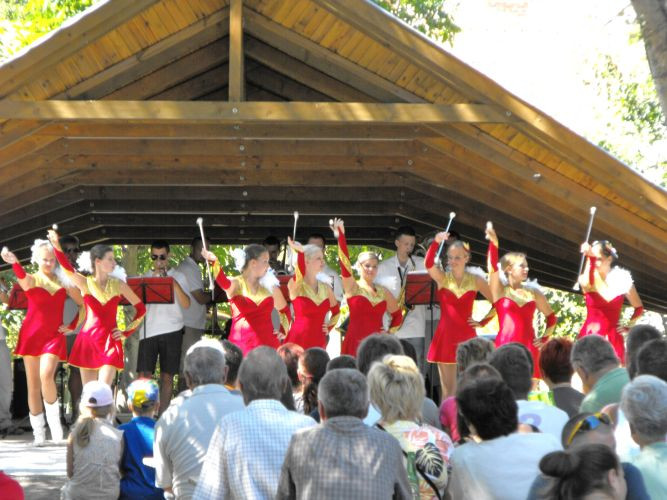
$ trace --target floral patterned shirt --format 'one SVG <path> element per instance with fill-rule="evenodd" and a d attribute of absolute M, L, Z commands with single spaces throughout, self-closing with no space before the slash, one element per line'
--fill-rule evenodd
<path fill-rule="evenodd" d="M 439 490 L 440 494 L 444 495 L 448 480 L 450 466 L 449 461 L 455 446 L 449 436 L 444 432 L 426 424 L 421 425 L 411 421 L 397 421 L 390 424 L 380 422 L 381 427 L 397 439 L 404 453 L 404 462 L 407 466 L 406 453 L 415 452 L 415 464 L 418 470 L 424 472 L 429 479 Z M 418 473 L 420 498 L 424 500 L 437 498 L 433 489 L 420 473 Z"/>

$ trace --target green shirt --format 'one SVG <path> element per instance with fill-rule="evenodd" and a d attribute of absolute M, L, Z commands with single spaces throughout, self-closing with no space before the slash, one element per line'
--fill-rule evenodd
<path fill-rule="evenodd" d="M 652 499 L 667 499 L 667 443 L 663 442 L 658 442 L 644 447 L 639 454 L 631 458 L 631 463 L 641 471 L 647 491 Z"/>
<path fill-rule="evenodd" d="M 595 384 L 590 392 L 586 395 L 581 404 L 580 411 L 593 413 L 598 412 L 607 405 L 620 402 L 623 388 L 629 381 L 629 376 L 625 368 L 619 367 L 604 374 Z"/>

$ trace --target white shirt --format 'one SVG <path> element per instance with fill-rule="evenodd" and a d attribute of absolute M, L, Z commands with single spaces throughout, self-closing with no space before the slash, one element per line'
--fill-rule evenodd
<path fill-rule="evenodd" d="M 325 265 L 322 271 L 323 273 L 332 278 L 334 295 L 336 299 L 339 303 L 343 301 L 344 293 L 341 276 L 335 271 L 325 264 Z"/>
<path fill-rule="evenodd" d="M 186 284 L 183 288 L 190 298 L 190 307 L 186 309 L 182 309 L 183 315 L 183 324 L 187 327 L 203 330 L 206 323 L 206 305 L 199 303 L 192 295 L 193 291 L 204 289 L 204 284 L 200 267 L 189 255 L 179 265 L 176 270 L 184 275 Z"/>
<path fill-rule="evenodd" d="M 543 433 L 547 433 L 552 435 L 560 442 L 563 428 L 569 419 L 567 413 L 558 408 L 539 401 L 517 400 L 518 410 L 518 418 L 520 423 L 532 425 L 536 427 Z"/>
<path fill-rule="evenodd" d="M 534 480 L 540 472 L 538 465 L 544 454 L 561 449 L 560 442 L 551 435 L 544 433 L 515 433 L 479 443 L 469 442 L 455 448 L 450 460 L 452 471 L 448 492 L 452 498 L 459 500 L 507 500 L 526 499 Z"/>
<path fill-rule="evenodd" d="M 175 332 L 182 329 L 184 325 L 183 316 L 186 309 L 182 309 L 178 301 L 175 290 L 174 291 L 174 302 L 170 304 L 146 304 L 146 314 L 144 322 L 145 328 L 140 329 L 140 339 L 155 337 L 162 334 Z M 186 278 L 182 273 L 174 269 L 167 270 L 167 276 L 171 277 L 185 290 L 187 287 Z M 142 277 L 153 277 L 153 271 L 149 270 Z"/>
<path fill-rule="evenodd" d="M 398 299 L 403 285 L 406 281 L 408 272 L 425 270 L 424 259 L 418 256 L 414 256 L 408 259 L 405 266 L 401 266 L 396 255 L 383 261 L 379 264 L 377 279 L 391 277 L 395 278 L 393 285 L 387 287 L 394 297 Z M 407 314 L 404 319 L 401 328 L 396 332 L 397 338 L 421 338 L 425 337 L 425 324 L 426 306 L 422 305 L 418 305 L 413 307 Z M 384 322 L 384 327 L 388 328 L 390 321 L 390 315 L 385 313 Z"/>
<path fill-rule="evenodd" d="M 195 387 L 189 397 L 169 406 L 158 420 L 155 427 L 154 458 L 156 473 L 156 486 L 163 488 L 172 486 L 176 498 L 191 498 L 195 488 L 211 438 L 220 420 L 226 415 L 244 408 L 242 397 L 231 393 L 224 386 L 217 384 L 208 384 Z"/>
<path fill-rule="evenodd" d="M 72 298 L 68 296 L 65 301 L 64 305 L 63 320 L 63 324 L 67 326 L 74 320 L 75 316 L 78 317 L 80 309 L 78 305 Z M 82 327 L 84 323 L 83 321 L 79 324 L 78 324 L 76 329 L 66 334 L 67 335 L 74 335 L 78 334 Z"/>

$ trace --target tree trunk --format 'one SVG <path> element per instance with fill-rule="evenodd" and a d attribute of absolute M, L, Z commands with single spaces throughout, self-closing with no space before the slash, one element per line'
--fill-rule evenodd
<path fill-rule="evenodd" d="M 667 0 L 631 0 L 639 21 L 650 68 L 664 115 L 667 117 Z"/>

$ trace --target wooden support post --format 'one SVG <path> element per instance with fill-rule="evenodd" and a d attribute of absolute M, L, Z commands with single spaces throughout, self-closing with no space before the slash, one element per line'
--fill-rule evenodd
<path fill-rule="evenodd" d="M 229 20 L 230 24 L 229 35 L 230 40 L 229 47 L 229 91 L 228 100 L 232 102 L 236 102 L 245 100 L 244 63 L 243 36 L 243 11 L 242 0 L 230 0 L 230 15 Z"/>

